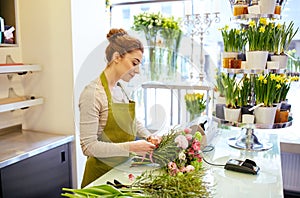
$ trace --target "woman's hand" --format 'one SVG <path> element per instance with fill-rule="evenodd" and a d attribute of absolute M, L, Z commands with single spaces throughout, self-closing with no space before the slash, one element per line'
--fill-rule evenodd
<path fill-rule="evenodd" d="M 156 145 L 155 145 L 150 142 L 143 140 L 136 140 L 138 141 L 134 141 L 129 144 L 129 150 L 130 152 L 134 152 L 140 154 L 141 154 L 153 151 L 156 147 Z"/>
<path fill-rule="evenodd" d="M 150 142 L 156 146 L 156 149 L 158 147 L 161 141 L 162 137 L 161 136 L 149 135 L 151 136 L 147 137 L 147 141 Z"/>

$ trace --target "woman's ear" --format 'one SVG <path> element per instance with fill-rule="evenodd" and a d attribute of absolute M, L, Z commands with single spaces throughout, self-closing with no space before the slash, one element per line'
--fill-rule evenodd
<path fill-rule="evenodd" d="M 119 52 L 114 52 L 112 58 L 112 60 L 116 63 L 118 63 L 120 58 L 122 57 L 120 56 Z"/>

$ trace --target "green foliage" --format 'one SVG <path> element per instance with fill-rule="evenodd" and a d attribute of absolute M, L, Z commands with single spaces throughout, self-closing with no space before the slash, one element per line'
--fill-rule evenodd
<path fill-rule="evenodd" d="M 244 47 L 246 43 L 245 31 L 243 28 L 242 30 L 235 28 L 230 29 L 228 25 L 224 25 L 226 26 L 220 29 L 221 31 L 222 36 L 224 45 L 224 51 L 227 52 L 239 52 L 244 50 Z"/>
<path fill-rule="evenodd" d="M 247 74 L 246 73 L 240 81 L 239 84 L 240 88 L 239 89 L 238 104 L 240 107 L 245 106 L 247 106 L 249 103 L 249 99 L 251 92 L 251 88 L 252 88 L 251 84 L 251 80 Z"/>
<path fill-rule="evenodd" d="M 226 89 L 225 93 L 226 107 L 229 108 L 237 108 L 238 102 L 239 89 L 236 77 L 236 74 L 230 75 L 231 74 L 226 74 L 222 73 L 222 81 L 225 91 Z"/>
<path fill-rule="evenodd" d="M 172 176 L 168 174 L 158 174 L 158 175 L 153 172 L 144 172 L 142 175 L 138 176 L 136 180 L 132 185 L 137 187 L 142 188 L 145 193 L 150 195 L 155 198 L 167 198 L 180 197 L 184 198 L 193 197 L 213 197 L 213 185 L 204 179 L 206 170 L 202 169 L 203 170 L 191 172 L 183 174 L 179 174 L 175 176 Z"/>

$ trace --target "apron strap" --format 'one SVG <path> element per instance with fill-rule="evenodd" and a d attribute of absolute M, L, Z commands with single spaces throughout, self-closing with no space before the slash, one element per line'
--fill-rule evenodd
<path fill-rule="evenodd" d="M 108 104 L 109 108 L 110 107 L 112 102 L 112 98 L 111 93 L 108 87 L 108 82 L 106 77 L 103 71 L 100 76 L 101 81 L 102 83 L 107 96 Z"/>

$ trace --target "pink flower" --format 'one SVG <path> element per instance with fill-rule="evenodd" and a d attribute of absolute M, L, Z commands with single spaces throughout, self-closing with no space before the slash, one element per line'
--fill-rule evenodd
<path fill-rule="evenodd" d="M 178 135 L 175 139 L 175 143 L 177 143 L 177 146 L 183 148 L 181 149 L 186 149 L 188 146 L 188 141 L 184 135 Z"/>
<path fill-rule="evenodd" d="M 190 165 L 186 166 L 185 170 L 186 172 L 190 172 L 195 170 L 194 166 Z"/>
<path fill-rule="evenodd" d="M 185 127 L 184 132 L 187 134 L 191 133 L 192 129 L 190 128 L 186 128 Z"/>
<path fill-rule="evenodd" d="M 200 146 L 200 142 L 196 140 L 194 140 L 192 146 L 192 147 L 195 151 L 199 151 L 201 149 Z"/>
<path fill-rule="evenodd" d="M 168 167 L 170 175 L 174 176 L 175 175 L 179 172 L 179 170 L 175 162 L 169 162 L 168 165 Z"/>
<path fill-rule="evenodd" d="M 194 151 L 191 147 L 189 150 L 188 148 L 188 155 L 194 155 Z"/>
<path fill-rule="evenodd" d="M 176 163 L 171 161 L 171 162 L 168 163 L 168 167 L 170 170 L 174 170 L 178 168 L 177 167 Z"/>
<path fill-rule="evenodd" d="M 193 137 L 192 134 L 186 134 L 185 136 L 188 141 L 192 140 Z"/>
<path fill-rule="evenodd" d="M 181 167 L 180 170 L 180 172 L 184 173 L 185 171 L 186 173 L 186 167 Z"/>
<path fill-rule="evenodd" d="M 196 158 L 198 162 L 201 162 L 202 160 L 202 156 L 201 158 L 200 154 L 196 154 L 194 157 Z"/>

